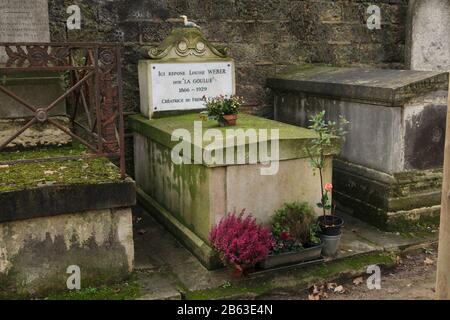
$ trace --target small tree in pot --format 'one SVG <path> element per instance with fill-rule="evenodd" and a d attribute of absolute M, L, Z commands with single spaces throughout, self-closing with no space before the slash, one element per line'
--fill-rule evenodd
<path fill-rule="evenodd" d="M 346 133 L 345 128 L 349 122 L 345 118 L 340 117 L 338 122 L 326 121 L 325 118 L 325 110 L 309 118 L 312 125 L 308 126 L 317 134 L 316 138 L 312 139 L 310 144 L 306 149 L 309 156 L 312 167 L 319 172 L 321 187 L 321 201 L 316 205 L 322 209 L 323 215 L 317 219 L 323 236 L 340 236 L 342 227 L 344 223 L 343 219 L 333 214 L 333 207 L 331 203 L 332 191 L 333 187 L 331 183 L 325 183 L 323 175 L 323 171 L 325 166 L 326 151 L 332 149 L 334 143 L 333 139 L 339 138 L 343 139 Z M 322 239 L 327 247 L 327 241 L 323 237 Z"/>

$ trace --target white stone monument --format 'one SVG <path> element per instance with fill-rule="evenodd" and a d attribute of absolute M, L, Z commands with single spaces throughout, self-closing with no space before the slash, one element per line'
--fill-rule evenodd
<path fill-rule="evenodd" d="M 235 95 L 235 70 L 233 60 L 227 57 L 225 53 L 220 51 L 204 39 L 200 31 L 195 28 L 183 28 L 173 30 L 171 34 L 159 47 L 145 48 L 143 53 L 151 59 L 139 61 L 139 79 L 141 98 L 141 113 L 151 118 L 157 114 L 170 113 L 189 110 L 198 110 L 204 108 L 204 97 L 215 97 L 219 95 Z"/>

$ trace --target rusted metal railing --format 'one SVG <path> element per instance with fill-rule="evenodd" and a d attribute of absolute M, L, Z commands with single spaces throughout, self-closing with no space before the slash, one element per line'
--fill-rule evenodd
<path fill-rule="evenodd" d="M 10 137 L 0 142 L 0 152 L 4 149 L 15 139 L 36 123 L 49 123 L 89 148 L 91 152 L 88 157 L 100 156 L 119 159 L 122 177 L 125 177 L 124 126 L 122 98 L 121 54 L 119 45 L 114 44 L 92 43 L 0 43 L 0 91 L 33 113 L 21 128 Z M 36 72 L 48 71 L 59 72 L 66 83 L 65 92 L 52 102 L 45 106 L 34 105 L 29 97 L 21 97 L 6 87 L 1 78 L 20 72 Z M 70 127 L 65 126 L 56 119 L 49 116 L 49 112 L 63 100 L 70 102 L 71 110 L 67 115 L 70 120 Z M 68 157 L 57 157 L 59 159 Z"/>

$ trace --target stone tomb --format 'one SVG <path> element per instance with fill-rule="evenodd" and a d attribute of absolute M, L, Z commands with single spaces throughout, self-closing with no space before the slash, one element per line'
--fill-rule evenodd
<path fill-rule="evenodd" d="M 193 252 L 206 267 L 213 268 L 221 265 L 209 245 L 208 235 L 212 227 L 229 212 L 245 209 L 263 223 L 269 222 L 271 215 L 286 202 L 307 201 L 313 206 L 320 201 L 320 187 L 319 176 L 313 174 L 305 148 L 315 134 L 310 130 L 240 113 L 236 127 L 220 128 L 215 120 L 201 122 L 198 112 L 191 112 L 204 106 L 191 99 L 208 95 L 230 94 L 234 92 L 234 62 L 223 53 L 206 41 L 197 29 L 182 28 L 173 31 L 159 48 L 145 48 L 146 56 L 151 58 L 140 62 L 141 115 L 134 115 L 128 119 L 134 132 L 135 174 L 139 201 L 189 249 Z M 198 74 L 194 79 L 213 79 L 208 83 L 181 87 L 178 80 L 174 79 L 163 87 L 149 75 L 154 66 L 157 72 L 165 63 L 172 64 L 168 69 L 186 73 L 179 76 L 188 80 L 188 70 L 205 70 L 205 74 Z M 279 145 L 278 163 L 261 161 L 261 144 L 266 142 L 270 154 L 273 145 Z M 183 150 L 183 162 L 175 162 L 172 153 L 180 144 L 180 140 L 172 136 L 177 131 L 183 133 L 183 140 L 187 148 Z M 229 129 L 245 131 L 250 130 L 269 130 L 265 138 L 260 134 L 253 143 L 248 138 L 238 139 L 243 135 Z M 327 168 L 324 180 L 331 181 L 331 157 L 340 149 L 337 145 L 327 152 Z M 224 138 L 217 139 L 218 144 L 211 145 L 204 133 L 214 131 Z M 161 112 L 160 99 L 153 99 L 156 95 L 163 99 L 184 100 L 180 102 L 168 103 Z M 261 170 L 274 165 L 278 170 L 272 175 L 263 175 Z M 225 157 L 232 153 L 231 161 L 207 161 L 206 159 L 218 159 L 220 153 Z M 239 150 L 244 150 L 243 161 L 234 161 Z M 251 160 L 250 148 L 258 151 L 258 159 Z M 272 130 L 277 130 L 279 137 L 272 135 Z M 182 87 L 193 91 L 178 91 Z M 207 89 L 202 92 L 197 91 L 198 87 Z"/>
<path fill-rule="evenodd" d="M 49 42 L 50 40 L 47 0 L 0 0 L 0 42 Z M 4 86 L 29 103 L 36 106 L 46 107 L 64 93 L 64 80 L 59 73 L 51 72 L 7 72 L 0 70 L 0 84 Z M 34 116 L 28 109 L 2 92 L 0 92 L 0 142 L 15 134 L 26 121 L 26 117 Z M 59 130 L 47 125 L 34 125 L 7 146 L 12 147 L 33 147 L 41 145 L 60 145 L 70 142 L 71 138 Z M 49 112 L 51 116 L 56 117 L 64 123 L 68 123 L 66 116 L 66 106 L 64 100 Z M 0 68 L 4 67 L 8 59 L 4 48 L 0 46 Z"/>
<path fill-rule="evenodd" d="M 339 158 L 334 160 L 334 196 L 340 205 L 340 209 L 385 229 L 398 229 L 410 224 L 437 222 L 439 214 L 445 132 L 445 124 L 448 74 L 440 72 L 430 72 L 403 70 L 386 70 L 347 68 L 340 68 L 306 65 L 291 68 L 268 80 L 268 84 L 275 92 L 275 119 L 281 121 L 306 127 L 311 114 L 325 110 L 329 119 L 336 120 L 340 114 L 350 121 L 347 138 Z"/>

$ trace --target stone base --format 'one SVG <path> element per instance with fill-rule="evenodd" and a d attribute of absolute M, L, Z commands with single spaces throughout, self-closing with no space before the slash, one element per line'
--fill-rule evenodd
<path fill-rule="evenodd" d="M 219 257 L 211 247 L 188 228 L 181 223 L 169 212 L 160 205 L 150 196 L 140 189 L 137 189 L 137 199 L 142 206 L 159 222 L 183 244 L 202 264 L 204 266 L 209 270 L 220 268 L 222 264 Z"/>
<path fill-rule="evenodd" d="M 211 153 L 224 155 L 231 150 L 236 151 L 237 146 L 231 146 L 224 150 L 220 147 L 210 148 L 207 142 L 195 144 L 190 143 L 183 155 L 187 161 L 181 163 L 173 161 L 172 153 L 177 145 L 171 137 L 174 130 L 183 128 L 193 136 L 198 134 L 193 123 L 199 118 L 197 113 L 150 120 L 138 114 L 129 118 L 131 128 L 134 130 L 135 176 L 141 202 L 163 224 L 208 268 L 218 266 L 208 244 L 208 238 L 211 230 L 227 213 L 240 212 L 244 209 L 263 224 L 269 223 L 274 212 L 288 202 L 307 202 L 313 207 L 319 202 L 321 196 L 319 175 L 314 173 L 304 148 L 315 136 L 310 130 L 248 115 L 240 114 L 237 124 L 232 131 L 228 131 L 227 139 L 237 141 L 237 130 L 244 132 L 249 129 L 259 130 L 277 128 L 279 132 L 279 155 L 276 170 L 273 175 L 262 175 L 262 169 L 268 166 L 256 161 L 250 161 L 248 156 L 239 165 L 232 161 L 212 164 L 206 161 L 192 162 L 192 153 L 186 150 L 201 149 L 202 155 Z M 326 154 L 325 165 L 323 172 L 324 181 L 330 182 L 332 174 L 332 155 L 340 149 L 337 144 Z M 219 128 L 216 121 L 206 121 L 201 123 L 204 133 L 210 128 L 223 133 L 230 128 Z M 253 147 L 263 143 L 260 140 L 249 145 L 248 140 L 241 145 L 247 156 Z"/>
<path fill-rule="evenodd" d="M 0 166 L 0 299 L 17 298 L 44 297 L 49 294 L 68 290 L 66 283 L 69 276 L 66 272 L 68 267 L 74 265 L 80 267 L 81 289 L 117 282 L 128 277 L 133 267 L 134 254 L 131 207 L 136 203 L 135 183 L 130 179 L 121 179 L 119 169 L 106 158 L 97 159 L 30 162 L 23 162 Z M 39 155 L 41 151 L 21 152 L 25 160 L 29 160 Z M 60 156 L 69 155 L 80 150 L 61 149 Z M 6 161 L 9 156 L 1 154 Z"/>
<path fill-rule="evenodd" d="M 397 230 L 408 229 L 419 224 L 427 225 L 439 223 L 442 175 L 442 170 L 424 170 L 410 171 L 397 174 L 389 174 L 335 158 L 333 179 L 334 189 L 334 198 L 338 204 L 338 209 L 375 225 L 383 230 Z"/>
<path fill-rule="evenodd" d="M 0 223 L 0 299 L 36 297 L 43 297 L 49 293 L 68 290 L 66 282 L 70 274 L 66 273 L 69 266 L 74 265 L 80 267 L 81 279 L 81 288 L 93 287 L 120 281 L 128 277 L 133 268 L 134 253 L 131 209 L 107 209 L 81 212 L 56 216 Z"/>
<path fill-rule="evenodd" d="M 32 126 L 7 145 L 6 149 L 18 149 L 42 147 L 67 145 L 72 142 L 72 138 L 51 124 L 41 124 L 39 123 Z M 4 141 L 12 136 L 24 126 L 30 119 L 0 119 L 0 144 Z M 53 117 L 53 118 L 65 127 L 69 128 L 69 119 L 63 116 Z"/>

